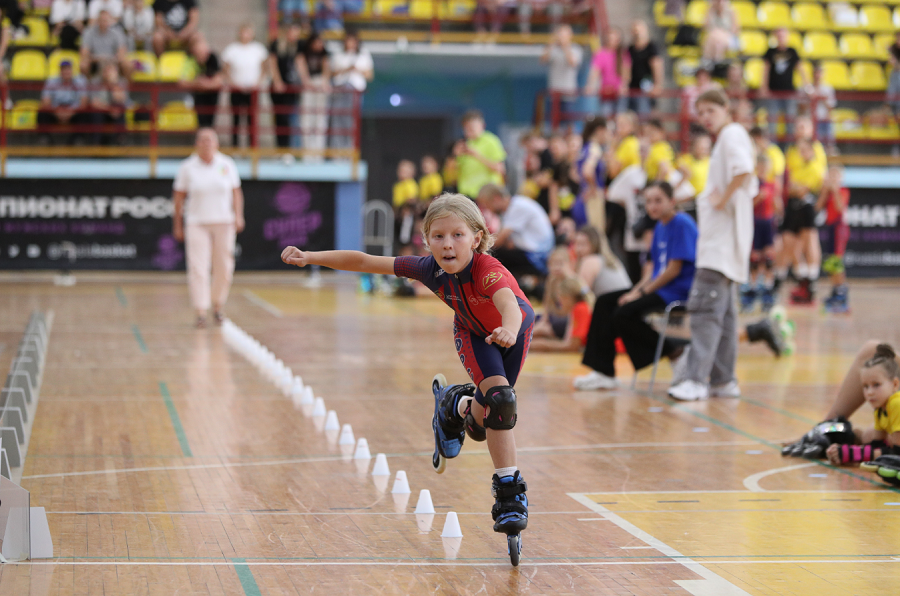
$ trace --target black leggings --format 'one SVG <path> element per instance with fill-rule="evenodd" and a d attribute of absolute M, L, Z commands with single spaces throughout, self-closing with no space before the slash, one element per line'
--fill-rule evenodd
<path fill-rule="evenodd" d="M 233 118 L 232 145 L 234 147 L 239 146 L 239 133 L 241 118 L 245 114 L 247 119 L 248 135 L 251 147 L 254 143 L 253 142 L 254 133 L 253 129 L 254 123 L 254 115 L 251 109 L 251 94 L 238 92 L 230 92 L 230 99 Z"/>
<path fill-rule="evenodd" d="M 276 128 L 277 146 L 284 148 L 290 147 L 291 143 L 291 133 L 288 129 L 291 127 L 292 117 L 297 113 L 297 109 L 299 96 L 297 93 L 271 93 L 272 102 L 275 107 L 275 113 L 274 117 Z"/>

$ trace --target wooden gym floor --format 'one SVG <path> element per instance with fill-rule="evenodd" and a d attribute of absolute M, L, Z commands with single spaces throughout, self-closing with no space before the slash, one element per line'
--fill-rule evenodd
<path fill-rule="evenodd" d="M 239 275 L 228 308 L 231 319 L 282 358 L 377 453 L 386 453 L 391 471 L 406 470 L 412 490 L 410 501 L 396 500 L 339 450 L 335 442 L 240 355 L 226 346 L 218 329 L 192 330 L 184 277 L 159 275 L 80 275 L 75 287 L 55 287 L 48 276 L 8 275 L 0 282 L 0 360 L 7 361 L 34 307 L 55 312 L 41 394 L 22 481 L 36 505 L 47 509 L 57 559 L 0 566 L 0 595 L 124 594 L 522 594 L 867 595 L 900 593 L 900 496 L 857 470 L 837 470 L 820 463 L 780 458 L 778 442 L 798 437 L 822 417 L 858 345 L 874 336 L 900 343 L 896 315 L 897 285 L 855 284 L 851 291 L 853 315 L 828 317 L 813 309 L 789 310 L 798 327 L 796 355 L 775 360 L 760 346 L 741 346 L 739 374 L 746 397 L 684 405 L 630 391 L 574 393 L 570 378 L 582 370 L 575 355 L 531 355 L 519 383 L 518 462 L 528 483 L 532 514 L 520 568 L 510 567 L 503 537 L 491 532 L 490 460 L 482 444 L 467 444 L 442 477 L 431 471 L 431 377 L 440 370 L 454 383 L 465 380 L 451 341 L 451 313 L 435 300 L 357 295 L 352 277 L 327 277 L 323 289 L 305 289 L 301 272 L 278 275 Z M 420 488 L 430 490 L 438 513 L 431 521 L 412 514 Z M 460 514 L 462 542 L 443 541 L 439 535 L 448 511 Z M 872 412 L 862 410 L 853 420 L 869 425 Z M 631 378 L 626 361 L 619 376 Z"/>

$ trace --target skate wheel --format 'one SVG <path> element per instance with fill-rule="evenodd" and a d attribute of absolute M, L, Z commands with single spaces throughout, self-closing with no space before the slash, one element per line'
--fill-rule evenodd
<path fill-rule="evenodd" d="M 436 391 L 443 387 L 447 387 L 447 381 L 446 377 L 441 373 L 439 373 L 434 376 L 433 381 L 433 391 Z"/>
<path fill-rule="evenodd" d="M 432 464 L 434 469 L 438 474 L 442 474 L 446 468 L 446 461 L 447 461 L 445 457 L 436 452 L 433 456 Z"/>
<path fill-rule="evenodd" d="M 520 535 L 507 535 L 508 551 L 510 558 L 511 564 L 515 567 L 519 566 L 521 549 L 521 539 Z"/>

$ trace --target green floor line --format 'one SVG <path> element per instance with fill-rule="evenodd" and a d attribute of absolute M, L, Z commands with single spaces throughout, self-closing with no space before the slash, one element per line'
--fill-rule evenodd
<path fill-rule="evenodd" d="M 132 327 L 132 331 L 139 346 L 141 351 L 144 353 L 148 353 L 148 348 L 137 325 L 133 323 Z"/>
<path fill-rule="evenodd" d="M 247 559 L 239 558 L 231 559 L 246 596 L 262 596 L 255 579 L 249 566 L 245 565 Z"/>
<path fill-rule="evenodd" d="M 128 302 L 121 287 L 117 285 L 116 290 L 116 295 L 121 306 L 126 307 L 128 306 Z"/>
<path fill-rule="evenodd" d="M 740 397 L 739 400 L 746 403 L 771 411 L 775 412 L 787 417 L 813 425 L 818 424 L 819 421 L 813 420 L 786 410 L 779 408 L 754 400 L 743 397 Z"/>
<path fill-rule="evenodd" d="M 175 432 L 182 450 L 183 456 L 188 457 L 193 457 L 186 435 L 176 408 L 173 402 L 168 388 L 166 382 L 159 382 L 160 392 L 165 402 Z"/>

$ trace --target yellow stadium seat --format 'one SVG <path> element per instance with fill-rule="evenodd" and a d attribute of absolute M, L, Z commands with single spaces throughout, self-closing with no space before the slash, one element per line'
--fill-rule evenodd
<path fill-rule="evenodd" d="M 757 16 L 759 25 L 767 29 L 773 29 L 781 27 L 791 28 L 792 24 L 791 13 L 787 3 L 770 0 L 765 0 L 759 4 Z"/>
<path fill-rule="evenodd" d="M 804 31 L 813 30 L 830 30 L 830 21 L 821 4 L 808 2 L 801 2 L 793 5 L 791 13 L 794 28 Z"/>
<path fill-rule="evenodd" d="M 737 16 L 738 22 L 742 29 L 749 29 L 759 26 L 757 15 L 757 7 L 755 3 L 744 0 L 736 0 L 731 4 Z"/>
<path fill-rule="evenodd" d="M 887 60 L 889 49 L 895 42 L 895 35 L 892 33 L 878 33 L 873 38 L 873 46 L 874 56 L 882 60 Z"/>
<path fill-rule="evenodd" d="M 841 36 L 840 46 L 841 55 L 846 58 L 875 58 L 879 56 L 875 51 L 870 36 L 863 33 L 846 33 Z"/>
<path fill-rule="evenodd" d="M 373 13 L 377 15 L 383 16 L 404 15 L 408 15 L 408 6 L 406 0 L 374 0 Z"/>
<path fill-rule="evenodd" d="M 188 80 L 194 77 L 185 76 L 189 71 L 187 55 L 181 51 L 167 51 L 160 56 L 158 64 L 158 72 L 159 80 L 163 82 L 176 82 L 182 80 Z"/>
<path fill-rule="evenodd" d="M 56 50 L 52 52 L 47 60 L 47 78 L 59 77 L 60 65 L 63 61 L 67 61 L 71 62 L 76 73 L 80 71 L 80 58 L 77 52 L 70 50 Z"/>
<path fill-rule="evenodd" d="M 740 34 L 740 46 L 743 55 L 750 56 L 762 56 L 768 50 L 769 46 L 767 36 L 762 31 L 742 30 Z"/>
<path fill-rule="evenodd" d="M 653 6 L 653 11 L 655 23 L 662 28 L 675 27 L 680 24 L 679 20 L 675 16 L 665 15 L 665 7 L 666 3 L 665 0 L 657 0 Z"/>
<path fill-rule="evenodd" d="M 800 32 L 791 30 L 788 34 L 788 46 L 796 49 L 801 54 L 803 50 L 803 38 Z M 778 44 L 773 32 L 769 37 L 769 46 L 774 47 Z"/>
<path fill-rule="evenodd" d="M 447 7 L 444 0 L 411 0 L 409 7 L 409 16 L 415 19 L 428 20 L 435 18 L 446 18 Z"/>
<path fill-rule="evenodd" d="M 749 89 L 758 89 L 761 84 L 763 74 L 764 64 L 761 58 L 751 58 L 744 64 L 744 79 Z"/>
<path fill-rule="evenodd" d="M 674 45 L 673 43 L 678 31 L 676 28 L 667 29 L 666 38 L 666 48 L 669 57 L 674 59 L 684 57 L 699 57 L 701 53 L 701 47 L 697 46 L 683 45 Z"/>
<path fill-rule="evenodd" d="M 804 36 L 803 49 L 801 53 L 804 57 L 811 59 L 836 58 L 841 55 L 836 38 L 832 33 L 824 32 L 809 32 Z"/>
<path fill-rule="evenodd" d="M 831 111 L 831 118 L 833 125 L 835 139 L 839 141 L 844 140 L 860 139 L 865 137 L 865 132 L 862 125 L 862 121 L 857 111 L 849 108 L 836 108 Z"/>
<path fill-rule="evenodd" d="M 871 140 L 896 140 L 900 139 L 900 128 L 892 117 L 882 124 L 864 123 L 864 133 L 867 138 Z"/>
<path fill-rule="evenodd" d="M 476 0 L 450 0 L 448 7 L 448 17 L 451 19 L 469 19 L 474 12 L 476 7 Z"/>
<path fill-rule="evenodd" d="M 37 124 L 37 115 L 40 105 L 40 101 L 32 99 L 18 100 L 11 110 L 6 110 L 6 126 L 12 130 L 32 130 L 36 128 Z"/>
<path fill-rule="evenodd" d="M 196 113 L 182 102 L 167 102 L 160 110 L 157 117 L 157 128 L 162 131 L 179 132 L 187 132 L 195 130 L 198 125 L 197 117 Z"/>
<path fill-rule="evenodd" d="M 35 17 L 25 17 L 21 23 L 28 28 L 29 32 L 27 37 L 15 41 L 14 44 L 20 46 L 45 46 L 50 44 L 50 36 L 48 23 L 46 19 Z"/>
<path fill-rule="evenodd" d="M 834 60 L 826 60 L 821 62 L 821 66 L 823 70 L 823 80 L 837 90 L 848 90 L 854 88 L 850 78 L 849 70 L 845 62 Z"/>
<path fill-rule="evenodd" d="M 10 70 L 10 78 L 14 80 L 22 80 L 41 81 L 45 79 L 47 75 L 47 62 L 43 53 L 37 50 L 22 50 L 15 53 L 12 59 Z"/>
<path fill-rule="evenodd" d="M 894 30 L 894 24 L 890 10 L 886 6 L 868 5 L 861 7 L 860 14 L 860 27 L 866 31 L 879 32 L 889 32 Z"/>
<path fill-rule="evenodd" d="M 861 91 L 885 91 L 887 84 L 884 71 L 878 63 L 870 61 L 856 61 L 852 63 L 850 70 L 850 80 L 854 89 Z"/>
<path fill-rule="evenodd" d="M 131 79 L 136 82 L 152 82 L 156 80 L 157 76 L 157 60 L 154 53 L 146 51 L 137 51 L 128 53 L 128 58 L 129 62 L 132 66 Z"/>
<path fill-rule="evenodd" d="M 692 0 L 687 6 L 685 13 L 685 23 L 691 25 L 702 28 L 705 24 L 707 13 L 708 13 L 709 5 L 706 0 Z"/>
<path fill-rule="evenodd" d="M 682 88 L 694 85 L 696 81 L 695 76 L 696 71 L 699 66 L 699 60 L 691 58 L 685 58 L 674 61 L 673 69 L 674 77 L 677 87 Z"/>
<path fill-rule="evenodd" d="M 806 76 L 807 83 L 812 83 L 813 75 L 813 71 L 812 66 L 809 60 L 801 60 L 794 74 L 794 83 L 796 88 L 801 88 L 803 83 L 801 75 L 801 70 Z"/>

